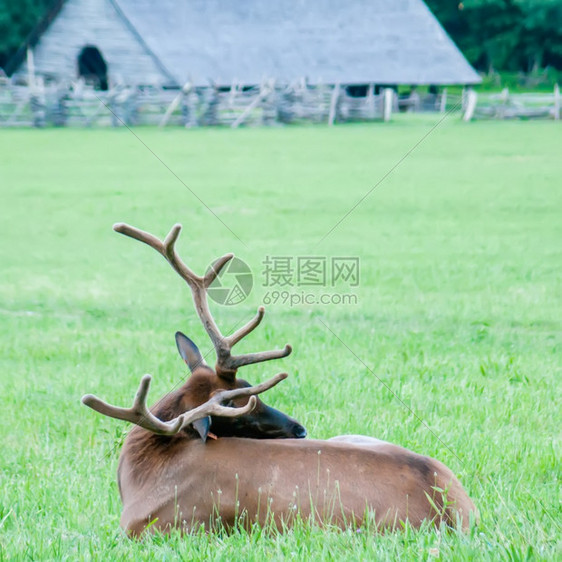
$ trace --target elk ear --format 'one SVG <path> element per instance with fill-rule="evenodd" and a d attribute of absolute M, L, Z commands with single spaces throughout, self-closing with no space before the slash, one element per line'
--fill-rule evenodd
<path fill-rule="evenodd" d="M 211 424 L 211 419 L 210 415 L 205 417 L 197 420 L 192 423 L 192 425 L 199 434 L 203 442 L 206 442 L 209 431 Z"/>
<path fill-rule="evenodd" d="M 195 343 L 182 333 L 178 331 L 175 335 L 176 342 L 179 353 L 182 358 L 188 366 L 192 373 L 198 366 L 207 366 L 207 365 L 198 348 Z"/>

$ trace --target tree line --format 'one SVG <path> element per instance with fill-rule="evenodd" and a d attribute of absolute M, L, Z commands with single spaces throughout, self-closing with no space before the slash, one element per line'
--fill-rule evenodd
<path fill-rule="evenodd" d="M 530 72 L 549 66 L 562 70 L 562 0 L 426 0 L 427 4 L 472 65 L 480 71 L 519 71 Z"/>
<path fill-rule="evenodd" d="M 479 70 L 486 72 L 497 70 L 530 72 L 548 66 L 562 70 L 562 0 L 426 0 L 427 4 L 473 66 Z M 7 62 L 52 5 L 61 0 L 0 0 L 0 68 L 5 66 Z"/>

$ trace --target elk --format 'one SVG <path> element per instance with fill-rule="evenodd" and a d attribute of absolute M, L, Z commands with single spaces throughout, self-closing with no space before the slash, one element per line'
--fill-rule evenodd
<path fill-rule="evenodd" d="M 293 418 L 264 404 L 257 396 L 287 378 L 287 373 L 280 373 L 264 383 L 253 386 L 236 376 L 241 366 L 286 357 L 291 353 L 291 348 L 232 356 L 232 347 L 259 325 L 265 313 L 262 306 L 252 320 L 229 336 L 223 336 L 211 314 L 207 299 L 207 289 L 234 254 L 226 254 L 203 276 L 196 275 L 180 258 L 174 248 L 182 226 L 176 224 L 163 241 L 142 230 L 121 223 L 113 226 L 116 231 L 147 244 L 158 251 L 189 286 L 197 313 L 215 348 L 216 362 L 214 369 L 207 365 L 197 346 L 181 332 L 176 333 L 177 347 L 191 374 L 181 388 L 167 395 L 149 411 L 146 403 L 151 377 L 145 374 L 130 409 L 113 406 L 92 395 L 83 396 L 83 403 L 101 414 L 135 424 L 124 442 L 118 465 L 118 483 L 123 506 L 121 525 L 130 536 L 139 536 L 146 531 L 169 532 L 174 529 L 188 532 L 202 525 L 212 529 L 218 522 L 228 528 L 240 524 L 273 524 L 280 529 L 292 524 L 298 514 L 302 518 L 336 526 L 361 525 L 368 513 L 380 529 L 394 529 L 406 522 L 417 528 L 425 521 L 467 528 L 476 511 L 473 503 L 451 470 L 437 460 L 420 455 L 396 445 L 365 436 L 341 436 L 327 440 L 304 439 L 307 430 Z"/>

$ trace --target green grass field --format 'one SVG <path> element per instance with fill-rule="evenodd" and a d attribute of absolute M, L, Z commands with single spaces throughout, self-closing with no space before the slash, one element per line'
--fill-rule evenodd
<path fill-rule="evenodd" d="M 455 116 L 440 125 L 325 240 L 319 241 L 435 124 L 434 118 L 405 116 L 387 124 L 245 130 L 135 130 L 149 150 L 128 130 L 79 130 L 0 131 L 0 359 L 2 450 L 0 457 L 0 559 L 61 560 L 98 559 L 313 560 L 444 560 L 553 559 L 562 556 L 560 504 L 562 317 L 561 263 L 562 251 L 561 126 L 552 122 L 461 123 Z M 152 401 L 174 387 L 187 375 L 175 348 L 174 332 L 180 328 L 206 349 L 210 346 L 192 307 L 188 290 L 162 258 L 149 248 L 112 232 L 111 225 L 121 220 L 163 236 L 176 221 L 185 225 L 178 250 L 200 272 L 217 256 L 232 250 L 254 269 L 256 286 L 248 299 L 239 305 L 212 309 L 224 332 L 251 317 L 264 297 L 262 262 L 266 256 L 359 256 L 362 265 L 357 305 L 270 306 L 263 324 L 240 345 L 240 352 L 293 344 L 294 353 L 284 360 L 245 368 L 243 376 L 255 384 L 284 369 L 291 377 L 267 394 L 266 401 L 299 419 L 315 439 L 351 432 L 372 435 L 441 459 L 457 474 L 480 510 L 481 524 L 467 535 L 434 531 L 377 534 L 323 530 L 306 524 L 277 537 L 263 532 L 148 538 L 141 542 L 129 541 L 119 530 L 120 503 L 115 476 L 120 445 L 128 428 L 125 423 L 101 417 L 80 404 L 81 395 L 90 391 L 118 404 L 129 404 L 142 373 L 153 374 Z M 155 152 L 189 188 L 184 187 L 150 151 Z"/>

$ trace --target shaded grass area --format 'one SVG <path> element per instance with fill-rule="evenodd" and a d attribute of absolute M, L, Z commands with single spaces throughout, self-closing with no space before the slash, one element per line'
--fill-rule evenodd
<path fill-rule="evenodd" d="M 179 555 L 193 559 L 434 559 L 553 559 L 561 555 L 560 504 L 561 244 L 560 127 L 550 122 L 464 124 L 450 119 L 441 125 L 321 243 L 321 239 L 434 124 L 433 117 L 406 116 L 386 125 L 238 130 L 135 130 L 150 151 L 126 130 L 0 131 L 0 336 L 0 374 L 3 416 L 0 467 L 0 554 L 2 558 L 62 559 L 170 558 Z M 298 418 L 315 439 L 351 432 L 372 435 L 441 459 L 455 471 L 480 509 L 481 525 L 466 536 L 426 531 L 382 535 L 324 530 L 304 525 L 277 537 L 256 529 L 250 533 L 127 540 L 118 530 L 120 504 L 114 472 L 126 425 L 88 412 L 78 401 L 88 391 L 120 404 L 129 403 L 142 373 L 153 374 L 152 400 L 179 384 L 185 375 L 172 338 L 177 329 L 187 332 L 205 351 L 210 347 L 182 282 L 153 250 L 113 233 L 110 225 L 121 220 L 163 236 L 176 221 L 185 225 L 178 249 L 196 271 L 203 271 L 214 257 L 232 250 L 254 270 L 255 289 L 242 305 L 212 309 L 224 332 L 250 318 L 264 297 L 262 263 L 266 256 L 358 256 L 362 264 L 357 306 L 269 306 L 263 325 L 239 346 L 242 352 L 293 344 L 294 353 L 283 361 L 244 368 L 244 377 L 255 383 L 285 369 L 291 378 L 268 393 L 266 401 Z M 153 153 L 186 183 L 173 176 Z"/>

